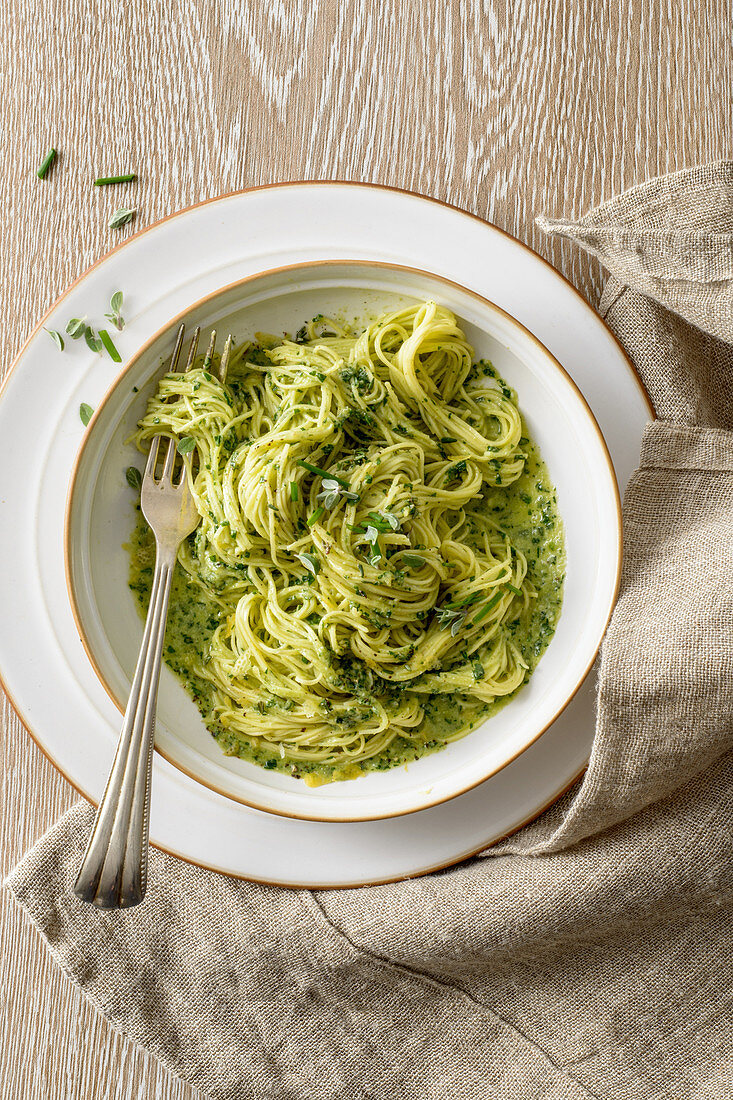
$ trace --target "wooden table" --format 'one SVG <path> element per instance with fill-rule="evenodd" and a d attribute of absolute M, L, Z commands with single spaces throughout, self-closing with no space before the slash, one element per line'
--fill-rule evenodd
<path fill-rule="evenodd" d="M 497 223 L 547 255 L 594 302 L 603 279 L 599 267 L 565 245 L 544 241 L 533 225 L 536 214 L 573 216 L 644 178 L 733 153 L 733 33 L 730 4 L 722 0 L 531 0 L 506 3 L 471 0 L 202 0 L 12 0 L 1 7 L 0 127 L 5 153 L 0 179 L 0 279 L 5 295 L 1 316 L 2 367 L 6 369 L 39 316 L 79 273 L 132 231 L 107 229 L 108 213 L 122 202 L 138 207 L 137 228 L 205 197 L 271 181 L 308 178 L 342 178 L 396 185 L 447 200 Z M 59 972 L 35 933 L 4 892 L 1 915 L 0 1098 L 31 1100 L 189 1099 L 197 1095 L 116 1034 Z M 37 749 L 4 700 L 0 788 L 3 868 L 9 869 L 74 800 L 74 792 Z M 96 174 L 136 169 L 139 182 L 114 194 L 90 187 Z M 33 172 L 51 144 L 59 146 L 60 159 L 44 183 Z"/>

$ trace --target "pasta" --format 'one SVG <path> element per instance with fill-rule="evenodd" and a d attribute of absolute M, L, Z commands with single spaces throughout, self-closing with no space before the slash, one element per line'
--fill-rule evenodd
<path fill-rule="evenodd" d="M 187 374 L 167 374 L 161 381 L 134 438 L 141 449 L 158 433 L 186 441 L 184 461 L 202 523 L 178 553 L 190 597 L 205 606 L 209 628 L 189 662 L 206 723 L 226 751 L 245 755 L 255 749 L 265 766 L 286 768 L 315 782 L 359 774 L 367 765 L 390 766 L 389 746 L 411 747 L 413 757 L 467 733 L 465 721 L 437 737 L 428 717 L 437 700 L 461 700 L 456 713 L 474 717 L 516 692 L 532 669 L 518 634 L 532 615 L 538 592 L 529 574 L 527 557 L 485 504 L 500 501 L 524 473 L 529 448 L 515 396 L 487 363 L 473 364 L 473 352 L 452 312 L 430 301 L 383 316 L 357 334 L 321 317 L 309 323 L 293 338 L 259 337 L 236 348 L 223 383 L 214 364 L 199 360 Z"/>

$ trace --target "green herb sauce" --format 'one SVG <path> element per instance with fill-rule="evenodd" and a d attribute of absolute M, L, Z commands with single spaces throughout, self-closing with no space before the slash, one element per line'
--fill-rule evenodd
<path fill-rule="evenodd" d="M 556 494 L 545 465 L 526 431 L 521 446 L 527 460 L 522 475 L 507 488 L 484 489 L 484 510 L 527 557 L 528 575 L 538 594 L 519 619 L 504 625 L 528 666 L 526 682 L 550 642 L 561 612 L 565 565 L 563 529 L 557 508 Z M 429 695 L 417 744 L 398 737 L 381 754 L 358 764 L 342 767 L 306 762 L 295 765 L 258 748 L 255 743 L 213 724 L 210 731 L 227 755 L 234 755 L 260 766 L 304 778 L 309 785 L 355 777 L 369 770 L 388 770 L 438 750 L 492 716 L 514 697 L 515 693 L 487 704 L 457 693 Z M 173 577 L 163 657 L 167 665 L 179 677 L 204 717 L 209 713 L 211 685 L 195 671 L 206 658 L 209 641 L 219 622 L 219 611 L 177 565 Z M 130 587 L 137 599 L 142 616 L 147 613 L 154 561 L 154 540 L 139 510 L 130 546 Z M 480 662 L 474 660 L 474 676 L 481 677 Z"/>

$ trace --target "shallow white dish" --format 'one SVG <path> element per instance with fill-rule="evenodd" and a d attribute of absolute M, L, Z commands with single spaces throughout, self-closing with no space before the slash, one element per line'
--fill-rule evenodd
<path fill-rule="evenodd" d="M 281 185 L 227 196 L 181 212 L 135 235 L 84 274 L 47 313 L 19 355 L 0 399 L 0 607 L 0 672 L 13 704 L 40 747 L 78 791 L 93 801 L 101 795 L 117 742 L 120 715 L 94 674 L 77 634 L 66 592 L 62 551 L 66 484 L 84 431 L 77 412 L 81 401 L 98 404 L 117 371 L 113 364 L 76 343 L 60 358 L 42 327 L 62 328 L 70 316 L 100 317 L 112 292 L 124 289 L 127 326 L 117 341 L 124 358 L 140 347 L 187 304 L 232 281 L 283 263 L 352 256 L 433 269 L 487 296 L 527 325 L 564 365 L 589 401 L 607 441 L 622 491 L 637 463 L 642 430 L 653 414 L 637 376 L 611 333 L 575 289 L 545 261 L 497 228 L 452 207 L 408 193 L 360 184 L 305 183 Z M 208 790 L 156 755 L 151 826 L 152 843 L 202 866 L 277 885 L 338 887 L 362 885 L 425 873 L 467 857 L 530 820 L 564 791 L 586 765 L 594 730 L 594 684 L 592 673 L 564 713 L 534 744 L 498 774 L 466 794 L 432 809 L 391 819 L 353 824 L 316 823 L 261 813 Z"/>
<path fill-rule="evenodd" d="M 429 273 L 390 265 L 345 261 L 284 267 L 254 276 L 197 302 L 150 341 L 122 372 L 102 402 L 88 430 L 71 480 L 65 545 L 70 596 L 82 639 L 103 685 L 122 710 L 128 695 L 143 629 L 135 601 L 128 588 L 128 556 L 122 545 L 129 540 L 135 514 L 123 471 L 141 456 L 126 444 L 154 388 L 180 321 L 250 339 L 256 331 L 293 332 L 314 314 L 365 319 L 431 297 L 457 314 L 479 358 L 488 358 L 516 390 L 528 427 L 550 469 L 565 530 L 567 571 L 563 609 L 557 631 L 529 683 L 499 713 L 463 739 L 406 766 L 316 788 L 306 787 L 305 782 L 224 754 L 204 726 L 196 706 L 167 666 L 162 671 L 155 746 L 170 762 L 210 788 L 257 809 L 320 821 L 365 821 L 417 811 L 459 795 L 499 771 L 541 735 L 576 692 L 593 662 L 614 603 L 621 560 L 620 505 L 610 457 L 595 419 L 574 383 L 542 344 L 508 314 L 477 295 Z"/>

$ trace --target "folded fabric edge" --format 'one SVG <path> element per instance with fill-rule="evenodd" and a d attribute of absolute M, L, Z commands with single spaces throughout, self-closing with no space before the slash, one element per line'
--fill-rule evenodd
<path fill-rule="evenodd" d="M 146 1054 L 156 1058 L 175 1079 L 198 1092 L 200 1100 L 216 1100 L 209 1094 L 203 1093 L 189 1082 L 168 1063 L 165 1058 L 148 1050 L 143 1044 L 133 1039 L 115 1019 L 108 1008 L 91 992 L 81 985 L 68 962 L 47 936 L 41 919 L 34 914 L 30 906 L 18 895 L 13 881 L 15 868 L 0 885 L 7 891 L 41 939 L 43 944 L 62 973 L 65 980 L 69 981 L 104 1019 L 117 1036 L 145 1050 Z"/>
<path fill-rule="evenodd" d="M 626 282 L 635 277 L 664 285 L 681 287 L 686 286 L 698 291 L 700 287 L 733 282 L 733 233 L 713 233 L 689 230 L 638 229 L 615 225 L 591 225 L 559 219 L 550 219 L 540 214 L 534 221 L 545 234 L 574 241 L 596 256 L 612 271 Z M 663 251 L 670 268 L 667 272 L 657 262 L 656 253 Z"/>
<path fill-rule="evenodd" d="M 669 173 L 661 173 L 643 180 L 623 190 L 600 203 L 578 219 L 579 222 L 589 224 L 602 223 L 604 217 L 612 212 L 617 215 L 631 209 L 636 213 L 638 209 L 639 200 L 643 200 L 642 205 L 649 206 L 653 197 L 665 196 L 668 204 L 671 200 L 684 194 L 685 200 L 689 202 L 689 189 L 702 186 L 709 190 L 711 184 L 716 186 L 722 183 L 728 188 L 733 188 L 733 160 L 723 158 L 700 165 L 688 166 Z"/>
<path fill-rule="evenodd" d="M 433 1061 L 449 1095 L 481 1097 L 484 1084 L 491 1088 L 494 1100 L 514 1100 L 516 1076 L 508 1083 L 501 1067 L 511 1063 L 521 1077 L 525 1100 L 592 1100 L 592 1095 L 571 1072 L 509 1022 L 459 989 L 359 949 L 340 928 L 335 927 L 312 896 L 306 893 L 305 924 L 297 934 L 306 935 L 313 955 L 313 972 L 300 998 L 284 1008 L 286 1031 L 278 1031 L 279 995 L 266 1007 L 266 1020 L 252 1008 L 257 1032 L 282 1037 L 269 1054 L 259 1049 L 248 1051 L 244 1034 L 240 1051 L 233 1051 L 232 1079 L 198 1084 L 195 1071 L 187 1074 L 176 1067 L 154 1036 L 139 1034 L 136 1019 L 120 1022 L 90 984 L 79 978 L 90 962 L 72 941 L 73 929 L 64 928 L 63 950 L 51 940 L 43 909 L 47 899 L 59 896 L 53 875 L 45 876 L 45 885 L 30 899 L 23 895 L 23 882 L 33 892 L 28 863 L 33 853 L 3 883 L 34 927 L 62 971 L 116 1032 L 155 1057 L 172 1076 L 195 1090 L 205 1100 L 341 1100 L 344 1071 L 356 1082 L 360 1067 L 369 1059 L 370 1095 L 392 1095 L 398 1082 L 407 1096 L 420 1096 L 421 1067 L 408 1054 L 413 1045 Z M 312 1029 L 323 1035 L 324 1018 L 337 1036 L 342 1032 L 342 1006 L 351 1005 L 355 1029 L 343 1035 L 343 1044 L 324 1051 L 312 1045 Z M 249 1069 L 253 1053 L 270 1066 L 274 1079 L 265 1082 Z M 267 986 L 278 989 L 271 958 L 262 962 L 252 955 L 252 968 L 268 967 Z M 310 1044 L 310 1061 L 319 1067 L 318 1074 L 304 1072 L 302 1053 Z M 196 1066 L 198 1052 L 179 1047 L 179 1055 Z M 242 909 L 247 907 L 251 884 L 240 883 Z M 58 852 L 44 851 L 45 864 L 58 867 Z M 456 1072 L 460 1072 L 461 1093 L 451 1092 Z M 113 997 L 125 991 L 113 983 L 108 990 Z M 94 966 L 105 961 L 94 956 Z M 287 968 L 287 957 L 278 964 Z M 109 948 L 115 949 L 114 933 Z"/>

